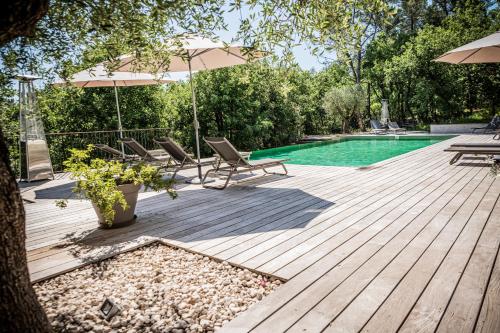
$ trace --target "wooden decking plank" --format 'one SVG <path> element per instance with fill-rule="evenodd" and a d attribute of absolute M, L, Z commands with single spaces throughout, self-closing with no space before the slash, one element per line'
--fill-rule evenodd
<path fill-rule="evenodd" d="M 391 327 L 407 332 L 423 331 L 434 331 L 461 275 L 483 230 L 499 192 L 500 185 L 497 181 L 490 189 L 470 218 L 468 223 L 455 243 L 436 271 L 430 262 L 420 261 L 412 270 L 415 277 L 407 276 L 395 292 L 377 312 L 364 329 L 371 332 L 384 321 L 384 326 Z M 397 317 L 395 312 L 387 313 L 395 306 L 401 314 Z M 402 293 L 406 293 L 403 299 L 398 299 Z M 424 272 L 432 276 L 423 277 Z M 438 258 L 427 258 L 431 261 Z"/>
<path fill-rule="evenodd" d="M 327 292 L 335 286 L 336 281 L 341 281 L 344 279 L 371 257 L 374 252 L 382 246 L 378 246 L 363 245 L 378 234 L 369 234 L 367 231 L 366 235 L 362 235 L 355 240 L 351 246 L 345 246 L 345 250 L 340 248 L 336 252 L 344 258 L 348 257 L 351 253 L 356 252 L 356 255 L 351 257 L 351 260 L 344 260 L 340 257 L 335 268 L 308 289 L 298 297 L 294 298 L 280 309 L 270 318 L 258 328 L 258 331 L 275 330 L 280 331 L 284 330 L 293 325 L 295 321 L 306 313 L 309 309 L 314 307 L 321 299 L 321 294 Z M 405 211 L 396 213 L 391 220 L 386 221 L 387 223 L 391 222 L 398 221 L 399 217 L 417 203 L 413 201 L 413 205 L 406 207 Z M 448 188 L 441 183 L 437 183 L 432 191 L 439 191 L 443 192 Z M 432 194 L 424 195 L 420 199 L 434 201 Z M 451 187 L 457 181 L 452 179 L 446 181 L 450 183 L 447 187 Z M 393 226 L 400 227 L 399 223 Z M 429 203 L 427 203 L 423 206 L 427 207 Z M 306 268 L 305 272 L 309 271 Z"/>
<path fill-rule="evenodd" d="M 224 327 L 220 332 L 246 332 L 252 329 L 261 332 L 324 328 L 324 318 L 357 316 L 358 325 L 349 320 L 338 328 L 359 328 L 366 322 L 367 331 L 383 322 L 384 314 L 391 312 L 386 328 L 394 328 L 398 320 L 424 300 L 436 277 L 445 276 L 446 267 L 459 271 L 464 258 L 469 254 L 471 262 L 479 261 L 470 248 L 482 223 L 475 218 L 481 217 L 484 227 L 484 213 L 491 211 L 491 201 L 481 200 L 479 208 L 473 210 L 471 204 L 481 192 L 470 187 L 477 183 L 484 189 L 478 178 L 487 173 L 487 169 L 467 161 L 450 167 L 447 163 L 453 154 L 441 151 L 451 143 L 489 141 L 489 136 L 467 136 L 457 137 L 376 163 L 367 168 L 349 168 L 289 165 L 291 177 L 268 177 L 251 179 L 222 191 L 201 190 L 191 185 L 179 188 L 180 200 L 167 200 L 153 193 L 141 193 L 137 211 L 140 215 L 140 222 L 128 228 L 104 233 L 94 228 L 95 215 L 89 203 L 70 200 L 71 209 L 61 210 L 53 207 L 53 199 L 39 199 L 26 210 L 29 218 L 27 231 L 30 269 L 34 280 L 52 276 L 157 239 L 245 267 L 262 269 L 266 273 L 291 279 L 286 284 Z M 493 262 L 498 259 L 498 245 L 495 254 L 481 250 L 489 255 L 490 268 L 478 273 L 483 279 L 482 288 L 472 287 L 478 331 L 497 326 L 498 304 L 497 266 L 493 267 Z M 43 190 L 43 197 L 50 197 L 50 183 L 29 191 Z M 473 214 L 460 234 L 456 236 L 466 216 Z M 57 188 L 52 196 L 65 195 L 65 190 Z M 489 193 L 500 195 L 500 189 L 492 186 Z M 353 306 L 369 296 L 374 295 L 359 307 Z M 436 233 L 438 227 L 444 225 L 442 231 Z M 439 289 L 439 294 L 449 292 Z M 317 314 L 323 307 L 325 313 Z M 485 227 L 490 226 L 491 216 Z M 73 242 L 81 238 L 83 243 Z M 469 264 L 466 269 L 473 273 Z"/>
<path fill-rule="evenodd" d="M 388 245 L 357 270 L 354 274 L 344 281 L 315 307 L 296 323 L 291 331 L 296 331 L 314 322 L 315 327 L 328 331 L 347 330 L 358 325 L 359 321 L 352 322 L 352 310 L 358 305 L 358 312 L 362 321 L 362 315 L 369 315 L 372 308 L 376 306 L 377 296 L 383 294 L 392 283 L 396 281 L 396 277 L 389 274 L 385 276 L 381 287 L 376 284 L 370 284 L 388 267 L 397 271 L 396 275 L 404 270 L 407 265 L 411 265 L 429 245 L 444 229 L 454 215 L 465 201 L 470 193 L 474 191 L 484 178 L 486 172 L 482 171 L 469 182 L 462 191 L 458 191 L 440 212 L 431 218 L 430 223 L 426 225 L 424 229 L 402 247 L 396 250 Z M 324 308 L 328 308 L 328 314 L 323 314 Z M 373 294 L 373 298 L 363 296 Z"/>
<path fill-rule="evenodd" d="M 362 206 L 360 210 L 334 226 L 325 229 L 320 228 L 319 232 L 310 237 L 304 232 L 301 236 L 305 237 L 291 238 L 282 244 L 282 248 L 274 247 L 272 251 L 267 251 L 261 256 L 252 258 L 252 261 L 242 263 L 251 267 L 256 266 L 258 270 L 275 272 L 296 258 L 314 250 L 326 242 L 341 244 L 369 227 L 405 200 L 410 198 L 414 193 L 415 188 L 424 183 L 434 174 L 429 173 L 424 177 L 420 177 L 414 182 L 410 181 L 400 188 L 391 188 L 385 196 L 378 195 L 373 195 L 372 198 L 382 197 L 368 206 Z M 311 262 L 315 259 L 311 257 Z"/>
<path fill-rule="evenodd" d="M 445 175 L 435 175 L 441 179 L 435 181 L 430 185 L 419 191 L 410 198 L 405 201 L 380 218 L 373 224 L 358 234 L 359 239 L 370 239 L 379 233 L 385 231 L 395 223 L 402 223 L 401 218 L 411 210 L 415 210 L 418 206 L 422 210 L 424 209 L 422 204 L 427 197 L 432 195 L 436 190 L 440 189 L 440 186 L 446 186 L 444 185 L 458 173 L 458 169 L 457 172 L 451 171 Z M 275 271 L 273 273 L 279 276 L 295 276 L 313 263 L 336 249 L 336 245 L 329 242 L 325 242 L 314 250 L 304 254 Z M 349 239 L 347 243 L 351 241 Z"/>
<path fill-rule="evenodd" d="M 206 243 L 201 247 L 197 248 L 197 250 L 202 251 L 203 251 L 211 246 L 213 246 L 212 244 L 208 244 L 208 247 Z M 196 248 L 196 246 L 199 246 L 199 243 L 196 243 L 190 242 L 189 246 L 192 248 Z M 223 240 L 218 242 L 218 244 L 223 244 L 230 245 L 228 244 L 227 243 L 227 239 L 224 238 Z M 187 240 L 182 239 L 182 241 L 187 242 L 185 241 L 190 241 L 190 239 L 185 239 Z M 214 240 L 214 242 L 217 242 L 217 240 Z M 233 245 L 229 246 L 227 247 L 233 247 L 231 246 Z M 247 226 L 244 227 L 247 228 Z M 399 168 L 398 171 L 400 170 Z M 380 169 L 379 171 L 381 171 Z M 368 179 L 370 179 L 369 177 Z M 194 243 L 194 247 L 193 245 Z M 241 248 L 241 245 L 240 246 Z"/>
<path fill-rule="evenodd" d="M 235 238 L 230 242 L 225 242 L 219 246 L 214 248 L 207 248 L 206 246 L 203 248 L 198 248 L 202 251 L 206 251 L 225 258 L 229 258 L 248 249 L 252 249 L 252 253 L 256 253 L 255 245 L 275 236 L 277 236 L 268 230 L 272 230 L 273 225 L 266 225 L 265 227 L 253 231 L 266 232 L 263 238 L 255 239 L 261 234 L 256 234 L 254 237 L 246 235 Z M 353 193 L 352 194 L 345 203 L 341 198 L 335 198 L 329 199 L 336 202 L 335 206 L 323 212 L 316 220 L 309 223 L 308 228 L 310 228 L 319 223 L 336 214 L 348 214 L 344 211 L 358 204 L 359 205 L 363 200 L 373 195 L 367 189 L 363 190 L 360 192 L 352 189 L 347 192 Z M 393 184 L 398 180 L 397 176 L 395 173 L 392 182 L 387 182 L 384 180 L 389 178 L 389 175 L 381 179 L 384 182 L 388 185 Z M 378 180 L 375 184 L 370 185 L 370 188 L 376 189 L 380 184 Z M 221 252 L 226 249 L 230 249 L 230 252 Z M 233 257 L 231 260 L 236 262 Z"/>
<path fill-rule="evenodd" d="M 490 278 L 485 296 L 484 296 L 480 314 L 474 332 L 500 332 L 500 256 L 498 251 L 494 267 Z M 492 216 L 500 216 L 500 201 L 498 201 L 495 210 L 492 214 Z"/>
<path fill-rule="evenodd" d="M 384 302 L 372 316 L 370 320 L 362 330 L 366 331 L 375 332 L 383 327 L 389 331 L 396 331 L 399 327 L 423 290 L 445 258 L 454 255 L 450 250 L 459 248 L 463 251 L 464 245 L 468 243 L 471 251 L 482 231 L 497 197 L 496 193 L 492 195 L 491 188 L 487 193 L 483 190 L 488 183 L 486 178 L 485 182 L 471 195 L 443 231 L 425 251 L 421 257 L 414 263 L 410 270 L 399 279 L 396 285 Z M 378 283 L 383 285 L 382 280 L 390 274 L 387 268 L 372 284 Z M 466 262 L 469 254 L 466 253 L 463 259 L 459 255 L 455 255 L 455 264 L 459 265 L 462 260 Z M 437 293 L 433 298 L 435 299 L 441 294 Z M 500 188 L 492 188 L 497 192 Z M 360 318 L 360 326 L 362 321 Z"/>
<path fill-rule="evenodd" d="M 420 209 L 416 208 L 404 216 L 407 220 L 395 225 L 395 227 L 401 226 L 401 230 L 396 230 L 379 235 L 361 247 L 352 255 L 350 251 L 351 244 L 347 244 L 349 251 L 338 250 L 328 254 L 311 265 L 304 271 L 286 283 L 287 289 L 278 290 L 262 301 L 259 307 L 254 308 L 241 315 L 224 327 L 226 332 L 237 331 L 241 332 L 249 330 L 268 320 L 277 323 L 281 320 L 269 319 L 277 310 L 284 315 L 280 318 L 288 318 L 294 322 L 299 318 L 295 312 L 308 311 L 305 303 L 312 302 L 311 307 L 323 298 L 318 293 L 328 293 L 336 277 L 341 281 L 360 265 L 369 259 L 387 243 L 391 241 L 394 242 L 394 237 L 399 236 L 399 242 L 409 239 L 428 223 L 431 217 L 449 201 L 465 184 L 461 180 L 467 170 L 463 169 L 460 175 L 451 179 L 450 189 L 446 188 L 442 194 L 438 191 L 431 193 L 427 198 L 428 202 L 423 202 Z M 296 301 L 297 306 L 287 307 L 291 300 Z M 414 222 L 411 228 L 406 228 L 410 222 Z M 343 262 L 346 258 L 354 264 Z"/>
<path fill-rule="evenodd" d="M 481 236 L 467 265 L 461 277 L 450 301 L 437 328 L 436 332 L 468 332 L 472 331 L 480 312 L 484 294 L 485 294 L 491 271 L 497 257 L 500 243 L 500 214 L 496 214 L 495 216 L 491 215 L 484 232 Z"/>
<path fill-rule="evenodd" d="M 190 215 L 190 212 L 183 211 L 182 213 L 179 213 L 177 219 L 179 219 L 180 220 L 182 216 L 189 217 L 193 216 L 192 215 L 192 211 Z M 129 228 L 128 229 L 129 232 L 135 229 L 141 229 L 142 231 L 146 231 L 142 228 L 145 226 L 133 226 Z M 257 197 L 261 200 L 265 200 L 264 195 L 264 193 L 259 193 L 261 194 Z M 224 209 L 224 201 L 223 203 L 219 204 L 219 209 Z M 216 211 L 217 205 L 212 205 L 212 211 Z M 110 234 L 114 234 L 113 233 L 112 231 L 109 231 L 106 236 L 108 238 Z M 196 209 L 203 209 L 203 206 L 198 205 Z M 147 216 L 142 218 L 142 219 L 146 220 Z M 48 244 L 39 243 L 44 246 Z M 115 232 L 114 233 L 118 233 L 120 231 L 113 231 Z M 251 201 L 247 201 L 246 203 L 251 203 Z M 158 215 L 159 213 L 149 215 Z M 29 249 L 29 244 L 28 247 Z"/>
<path fill-rule="evenodd" d="M 45 245 L 44 243 L 43 245 Z"/>
<path fill-rule="evenodd" d="M 41 269 L 46 269 L 46 268 L 43 263 L 43 261 L 39 260 L 38 263 L 34 263 Z M 186 228 L 185 223 L 184 223 L 180 220 L 176 220 L 176 224 L 180 225 L 181 228 Z M 147 228 L 146 229 L 144 225 L 140 226 L 139 226 L 144 233 L 144 230 L 148 231 Z M 133 228 L 128 228 L 128 232 L 125 234 L 130 234 L 132 229 Z M 215 220 L 217 220 L 217 216 L 210 216 Z M 239 212 L 238 207 L 235 207 L 235 212 Z M 123 238 L 123 233 L 122 233 L 117 236 Z M 171 226 L 167 227 L 169 228 L 170 232 L 172 232 L 172 228 Z M 199 217 L 198 215 L 197 219 L 202 219 L 204 216 Z M 227 214 L 227 210 L 222 213 Z M 160 219 L 159 223 L 163 223 L 162 219 L 161 221 Z M 261 198 L 261 200 L 265 200 L 265 198 Z M 62 256 L 67 255 L 63 253 Z M 52 259 L 46 259 L 50 261 Z M 108 236 L 107 236 L 109 238 L 113 238 Z M 60 251 L 64 252 L 64 250 Z"/>
<path fill-rule="evenodd" d="M 182 223 L 184 225 L 186 224 L 182 222 L 181 215 L 185 215 L 190 218 L 192 214 L 188 213 L 183 214 L 179 214 L 179 215 L 176 220 L 177 225 L 178 224 Z M 141 226 L 137 226 L 141 231 L 142 232 L 146 232 L 150 230 L 143 225 Z M 269 200 L 269 198 L 263 198 L 263 195 L 260 195 L 257 197 L 264 201 Z M 219 220 L 216 219 L 217 216 L 213 216 L 213 212 L 211 218 L 215 220 L 220 222 L 220 218 Z M 225 213 L 227 218 L 231 217 L 231 216 L 227 211 L 223 212 Z M 249 201 L 247 199 L 246 204 L 255 204 L 255 202 Z M 112 232 L 107 232 L 105 236 L 105 237 L 110 238 L 109 234 Z M 281 196 L 278 196 L 277 200 L 283 199 L 285 199 Z M 131 232 L 133 228 L 128 228 L 129 233 Z M 222 204 L 220 208 L 224 209 L 224 204 Z M 238 212 L 242 212 L 237 208 Z M 120 230 L 116 231 L 115 230 L 115 235 L 118 231 Z M 315 184 L 311 184 L 312 187 Z M 159 221 L 160 223 L 164 221 Z M 241 204 L 239 207 L 241 208 Z M 197 208 L 201 208 L 203 207 L 199 207 Z M 214 211 L 212 208 L 212 212 Z M 171 227 L 170 225 L 169 228 Z"/>

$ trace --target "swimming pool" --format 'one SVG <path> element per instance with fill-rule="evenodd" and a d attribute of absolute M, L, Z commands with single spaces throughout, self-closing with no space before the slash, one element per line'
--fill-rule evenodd
<path fill-rule="evenodd" d="M 365 166 L 405 153 L 421 148 L 452 138 L 453 136 L 386 136 L 382 137 L 346 137 L 333 141 L 326 141 L 294 145 L 261 150 L 252 152 L 251 156 L 251 160 L 256 160 L 267 158 L 289 159 L 288 164 L 318 165 L 327 166 Z"/>

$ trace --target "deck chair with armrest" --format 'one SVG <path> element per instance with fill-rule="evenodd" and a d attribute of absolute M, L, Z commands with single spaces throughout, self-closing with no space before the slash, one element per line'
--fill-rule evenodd
<path fill-rule="evenodd" d="M 120 141 L 131 150 L 140 157 L 140 159 L 147 163 L 152 164 L 158 166 L 163 169 L 167 169 L 170 162 L 171 157 L 168 155 L 158 155 L 154 154 L 150 151 L 145 149 L 139 142 L 132 138 L 122 138 Z"/>
<path fill-rule="evenodd" d="M 387 129 L 381 124 L 379 120 L 376 120 L 372 119 L 371 121 L 370 119 L 371 130 L 372 128 L 371 133 L 374 134 L 385 134 L 387 133 Z"/>
<path fill-rule="evenodd" d="M 450 152 L 456 152 L 455 156 L 449 162 L 451 165 L 457 162 L 464 155 L 483 155 L 490 158 L 496 155 L 500 155 L 500 145 L 492 146 L 455 146 L 453 145 L 443 151 Z"/>
<path fill-rule="evenodd" d="M 175 141 L 168 137 L 163 137 L 152 140 L 161 147 L 167 152 L 171 159 L 173 169 L 172 172 L 173 172 L 172 179 L 174 179 L 178 171 L 191 168 L 197 167 L 197 161 L 190 155 Z M 205 166 L 210 165 L 214 166 L 214 169 L 218 167 L 216 158 L 204 158 L 200 160 L 201 166 Z"/>
<path fill-rule="evenodd" d="M 94 144 L 95 147 L 104 152 L 110 155 L 111 155 L 113 160 L 117 160 L 125 162 L 128 162 L 137 160 L 140 158 L 136 155 L 131 155 L 127 154 L 123 155 L 122 152 L 105 144 Z"/>
<path fill-rule="evenodd" d="M 249 171 L 262 170 L 267 174 L 275 174 L 286 175 L 288 172 L 284 164 L 285 159 L 266 159 L 253 161 L 249 161 L 241 155 L 231 143 L 225 137 L 217 138 L 211 138 L 207 137 L 203 139 L 220 157 L 227 165 L 216 169 L 215 168 L 207 171 L 204 176 L 202 184 L 206 188 L 218 189 L 222 190 L 226 188 L 233 174 L 242 171 Z M 216 171 L 227 171 L 228 173 L 225 183 L 222 187 L 207 186 L 204 182 L 209 174 Z M 277 173 L 266 171 L 267 168 L 280 166 L 284 169 L 284 173 Z"/>
<path fill-rule="evenodd" d="M 396 134 L 399 132 L 404 132 L 402 133 L 406 134 L 406 128 L 403 128 L 399 127 L 398 123 L 393 121 L 389 121 L 387 124 L 388 126 L 388 130 Z"/>

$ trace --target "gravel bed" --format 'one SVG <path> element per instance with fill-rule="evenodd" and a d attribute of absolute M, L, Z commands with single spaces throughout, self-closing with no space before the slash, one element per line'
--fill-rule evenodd
<path fill-rule="evenodd" d="M 182 250 L 159 244 L 153 244 L 56 277 L 50 280 L 34 285 L 38 298 L 45 309 L 55 331 L 60 332 L 169 332 L 173 333 L 204 332 L 211 332 L 216 330 L 278 287 L 283 282 L 270 279 L 247 270 L 234 267 L 225 262 L 218 262 L 209 258 Z M 100 316 L 99 308 L 106 296 L 110 298 L 123 309 L 108 322 Z"/>

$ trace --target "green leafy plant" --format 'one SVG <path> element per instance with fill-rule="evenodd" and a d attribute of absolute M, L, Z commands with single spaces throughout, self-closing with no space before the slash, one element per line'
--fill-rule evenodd
<path fill-rule="evenodd" d="M 90 159 L 90 155 L 95 146 L 89 144 L 86 149 L 70 149 L 71 156 L 64 162 L 65 170 L 71 173 L 71 178 L 77 180 L 73 191 L 81 196 L 91 200 L 99 209 L 105 220 L 108 225 L 112 224 L 115 214 L 114 205 L 119 204 L 125 211 L 128 207 L 123 194 L 117 186 L 126 184 L 145 185 L 146 189 L 151 189 L 155 191 L 165 190 L 173 200 L 177 197 L 177 193 L 172 186 L 174 182 L 170 180 L 163 179 L 158 167 L 142 163 L 131 165 L 114 160 L 108 161 L 98 158 Z M 66 207 L 68 201 L 64 200 L 57 200 L 56 205 L 62 208 Z"/>

